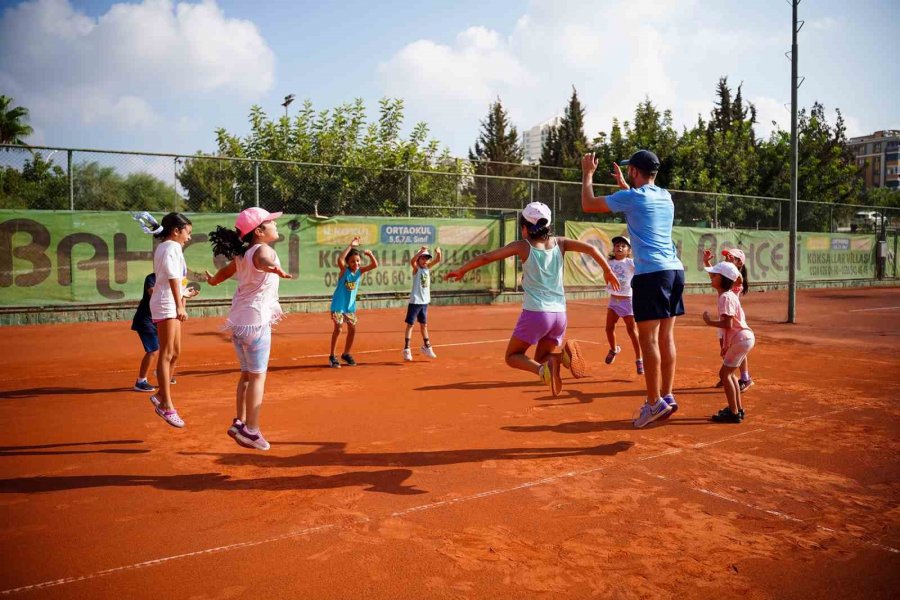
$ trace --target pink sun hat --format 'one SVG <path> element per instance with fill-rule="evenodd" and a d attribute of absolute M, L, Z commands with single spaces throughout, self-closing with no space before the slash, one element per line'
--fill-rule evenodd
<path fill-rule="evenodd" d="M 741 264 L 746 264 L 746 258 L 745 253 L 741 250 L 737 248 L 732 248 L 730 249 L 722 249 L 722 256 L 731 256 L 740 260 Z"/>
<path fill-rule="evenodd" d="M 241 237 L 245 236 L 257 227 L 264 222 L 274 220 L 282 216 L 283 212 L 270 213 L 264 209 L 257 207 L 251 207 L 242 211 L 236 218 L 235 227 Z"/>

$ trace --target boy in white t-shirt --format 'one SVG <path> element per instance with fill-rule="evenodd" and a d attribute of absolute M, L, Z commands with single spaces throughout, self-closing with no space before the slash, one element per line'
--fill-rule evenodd
<path fill-rule="evenodd" d="M 711 277 L 711 285 L 718 293 L 718 320 L 713 320 L 707 311 L 703 313 L 704 322 L 708 325 L 722 329 L 724 333 L 722 350 L 723 362 L 720 372 L 720 378 L 723 382 L 728 405 L 712 417 L 713 421 L 725 423 L 740 423 L 744 416 L 738 372 L 741 363 L 755 345 L 755 335 L 747 324 L 739 298 L 732 288 L 740 275 L 738 268 L 730 262 L 723 261 L 712 267 L 704 267 Z"/>
<path fill-rule="evenodd" d="M 427 326 L 427 311 L 430 300 L 431 269 L 442 261 L 442 252 L 440 248 L 436 248 L 434 258 L 425 245 L 412 257 L 410 262 L 413 274 L 413 281 L 406 318 L 405 343 L 402 356 L 405 361 L 412 361 L 412 353 L 410 347 L 411 335 L 414 324 L 418 320 L 423 340 L 423 344 L 419 351 L 428 358 L 437 358 L 430 342 Z"/>
<path fill-rule="evenodd" d="M 643 375 L 644 369 L 638 334 L 633 311 L 631 281 L 635 272 L 634 261 L 631 256 L 631 244 L 628 238 L 620 235 L 612 238 L 613 251 L 609 256 L 609 264 L 619 283 L 619 290 L 614 290 L 607 286 L 607 291 L 610 298 L 608 306 L 606 322 L 606 333 L 610 348 L 605 360 L 606 364 L 611 364 L 622 349 L 616 343 L 615 327 L 619 317 L 623 319 L 634 349 L 636 360 L 636 371 L 638 375 Z"/>

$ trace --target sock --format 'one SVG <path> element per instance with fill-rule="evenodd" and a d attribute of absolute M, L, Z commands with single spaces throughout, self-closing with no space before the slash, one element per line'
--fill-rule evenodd
<path fill-rule="evenodd" d="M 747 369 L 741 371 L 741 380 L 746 381 L 750 380 L 750 377 L 749 370 L 745 370 Z"/>
<path fill-rule="evenodd" d="M 404 349 L 409 349 L 410 342 L 410 338 L 405 338 L 405 344 Z"/>
<path fill-rule="evenodd" d="M 426 347 L 430 347 L 430 343 L 429 338 L 423 338 L 425 348 Z"/>
<path fill-rule="evenodd" d="M 146 382 L 149 380 L 145 377 L 143 378 L 139 378 L 137 379 L 137 383 Z"/>
<path fill-rule="evenodd" d="M 248 428 L 250 427 L 245 427 L 244 431 L 250 435 L 257 435 L 259 432 L 259 428 L 253 429 Z"/>

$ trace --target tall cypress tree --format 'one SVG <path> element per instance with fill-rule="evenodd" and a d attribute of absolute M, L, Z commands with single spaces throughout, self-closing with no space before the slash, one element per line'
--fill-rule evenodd
<path fill-rule="evenodd" d="M 589 146 L 584 131 L 584 109 L 577 95 L 577 90 L 573 87 L 571 96 L 560 124 L 558 133 L 559 139 L 559 158 L 560 166 L 572 168 L 576 168 L 580 165 L 581 157 L 586 153 Z"/>
<path fill-rule="evenodd" d="M 516 128 L 510 124 L 507 113 L 503 108 L 499 96 L 496 101 L 490 105 L 488 114 L 486 119 L 480 122 L 481 130 L 473 148 L 469 150 L 469 159 L 475 161 L 490 161 L 494 163 L 521 163 L 524 155 Z M 490 164 L 485 166 L 484 170 L 478 169 L 480 172 L 495 175 L 503 175 L 511 172 L 516 168 L 511 165 Z"/>

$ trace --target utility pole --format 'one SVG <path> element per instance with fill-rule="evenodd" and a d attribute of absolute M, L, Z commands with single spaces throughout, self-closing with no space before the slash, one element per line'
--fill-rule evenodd
<path fill-rule="evenodd" d="M 789 216 L 789 263 L 788 308 L 787 323 L 796 323 L 796 280 L 797 258 L 798 192 L 798 134 L 797 130 L 798 110 L 798 90 L 803 81 L 798 81 L 798 51 L 797 36 L 804 23 L 798 20 L 798 6 L 801 0 L 791 0 L 792 8 L 792 44 L 790 53 L 791 65 L 791 186 Z"/>

